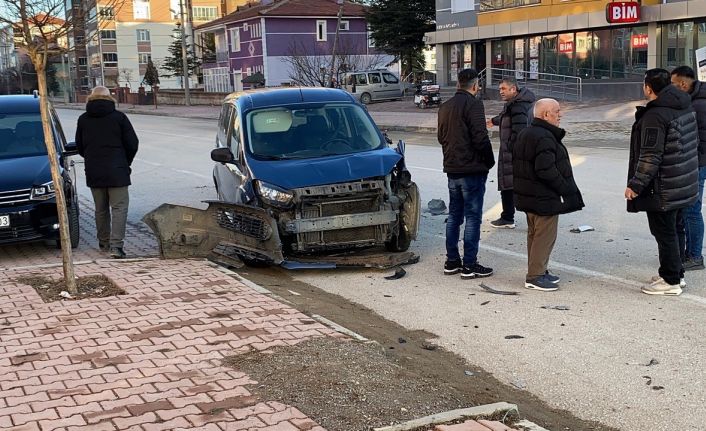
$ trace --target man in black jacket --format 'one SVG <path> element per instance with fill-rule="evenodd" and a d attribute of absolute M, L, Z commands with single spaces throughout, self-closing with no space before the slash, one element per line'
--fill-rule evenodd
<path fill-rule="evenodd" d="M 98 240 L 101 251 L 109 251 L 112 258 L 124 258 L 126 255 L 123 249 L 129 201 L 128 188 L 130 184 L 131 164 L 138 150 L 138 138 L 129 120 L 125 114 L 115 109 L 115 102 L 106 87 L 99 86 L 94 88 L 87 100 L 86 111 L 78 120 L 75 140 L 79 153 L 84 159 L 87 186 L 91 189 L 95 204 L 95 214 Z"/>
<path fill-rule="evenodd" d="M 683 266 L 685 271 L 704 269 L 704 265 L 702 253 L 704 234 L 704 223 L 702 213 L 702 207 L 704 183 L 706 179 L 706 83 L 697 80 L 694 71 L 688 66 L 681 66 L 674 69 L 671 73 L 671 81 L 674 86 L 690 95 L 693 108 L 696 114 L 699 138 L 698 149 L 699 171 L 699 193 L 698 198 L 694 204 L 682 210 L 685 238 L 680 238 L 680 247 L 684 247 L 684 253 Z"/>
<path fill-rule="evenodd" d="M 490 222 L 491 227 L 515 229 L 514 217 L 515 209 L 513 187 L 512 149 L 520 131 L 529 126 L 530 111 L 535 100 L 535 95 L 526 88 L 518 89 L 516 80 L 511 77 L 505 77 L 500 81 L 499 90 L 501 99 L 506 102 L 500 114 L 488 121 L 488 127 L 499 126 L 500 142 L 497 167 L 498 171 L 498 189 L 501 195 L 502 212 L 499 218 Z"/>
<path fill-rule="evenodd" d="M 577 211 L 584 207 L 582 196 L 575 182 L 568 152 L 562 141 L 565 131 L 559 127 L 561 115 L 560 105 L 555 99 L 541 99 L 536 102 L 534 109 L 534 117 L 531 126 L 521 131 L 513 148 L 513 164 L 515 201 L 517 209 L 526 213 L 528 228 L 527 236 L 528 266 L 525 283 L 525 288 L 543 291 L 553 291 L 558 289 L 559 277 L 549 272 L 547 268 L 551 252 L 556 241 L 559 215 Z"/>
<path fill-rule="evenodd" d="M 494 155 L 487 131 L 483 102 L 475 97 L 478 90 L 478 73 L 472 69 L 464 69 L 459 72 L 457 90 L 454 96 L 440 106 L 438 117 L 438 140 L 442 147 L 444 170 L 447 174 L 449 191 L 449 215 L 446 226 L 446 241 L 447 259 L 444 266 L 444 273 L 448 275 L 460 273 L 462 278 L 486 277 L 492 275 L 493 269 L 480 265 L 477 261 L 485 186 L 488 172 L 494 165 Z M 460 256 L 458 246 L 460 227 L 465 219 L 463 260 Z"/>
<path fill-rule="evenodd" d="M 684 284 L 677 229 L 677 216 L 680 209 L 692 206 L 698 197 L 698 140 L 696 119 L 689 96 L 670 84 L 670 73 L 663 69 L 650 69 L 645 74 L 643 90 L 648 102 L 645 107 L 637 107 L 636 120 L 632 127 L 628 171 L 628 182 L 624 193 L 629 212 L 646 211 L 650 230 L 657 241 L 660 267 L 658 276 L 654 277 L 651 283 L 642 287 L 642 293 L 654 295 L 680 295 Z"/>

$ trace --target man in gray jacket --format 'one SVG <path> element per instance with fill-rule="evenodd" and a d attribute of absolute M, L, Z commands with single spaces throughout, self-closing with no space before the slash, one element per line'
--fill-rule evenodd
<path fill-rule="evenodd" d="M 704 223 L 702 213 L 702 207 L 704 184 L 706 177 L 706 83 L 696 79 L 693 69 L 688 66 L 681 66 L 674 69 L 671 73 L 671 81 L 674 86 L 690 95 L 692 107 L 696 113 L 699 139 L 698 149 L 699 181 L 699 196 L 697 201 L 691 206 L 684 209 L 682 213 L 685 237 L 680 239 L 680 245 L 684 251 L 683 267 L 685 271 L 704 269 L 704 265 L 702 253 L 704 233 Z"/>
<path fill-rule="evenodd" d="M 501 99 L 506 102 L 500 114 L 488 121 L 487 127 L 499 126 L 500 144 L 497 167 L 498 189 L 501 195 L 502 211 L 500 218 L 490 222 L 491 227 L 515 229 L 514 217 L 515 209 L 513 187 L 513 170 L 512 149 L 519 133 L 530 124 L 529 119 L 531 115 L 530 111 L 535 100 L 535 95 L 526 88 L 519 88 L 515 79 L 511 77 L 506 77 L 500 80 L 499 91 Z"/>

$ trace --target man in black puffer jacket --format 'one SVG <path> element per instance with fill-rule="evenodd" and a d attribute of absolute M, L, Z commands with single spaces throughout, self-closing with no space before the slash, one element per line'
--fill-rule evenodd
<path fill-rule="evenodd" d="M 441 105 L 438 115 L 438 140 L 442 147 L 444 171 L 447 175 L 449 192 L 449 215 L 446 226 L 446 242 L 447 258 L 443 272 L 448 275 L 460 273 L 462 278 L 486 277 L 492 275 L 493 269 L 480 265 L 477 261 L 485 186 L 488 172 L 494 165 L 494 155 L 487 131 L 483 102 L 475 97 L 478 90 L 478 73 L 472 69 L 464 69 L 458 73 L 458 88 L 454 96 Z M 458 247 L 460 226 L 464 223 L 464 252 L 462 261 Z"/>
<path fill-rule="evenodd" d="M 706 177 L 706 82 L 698 81 L 693 70 L 688 66 L 681 66 L 674 69 L 671 73 L 671 82 L 679 89 L 689 94 L 692 102 L 692 107 L 696 113 L 699 139 L 698 149 L 699 171 L 699 196 L 694 204 L 682 210 L 684 232 L 678 229 L 680 236 L 680 245 L 684 252 L 683 266 L 685 271 L 705 269 L 702 253 L 704 234 L 704 223 L 702 213 L 703 190 Z"/>
<path fill-rule="evenodd" d="M 527 235 L 528 267 L 525 283 L 525 288 L 551 292 L 558 289 L 559 277 L 549 272 L 547 268 L 550 255 L 556 240 L 559 214 L 564 214 L 580 210 L 584 207 L 582 196 L 575 182 L 568 152 L 562 141 L 565 131 L 559 127 L 561 115 L 559 103 L 553 99 L 541 99 L 536 102 L 534 109 L 534 117 L 531 126 L 521 131 L 513 148 L 513 163 L 515 203 L 518 210 L 526 212 L 528 231 Z"/>
<path fill-rule="evenodd" d="M 126 256 L 123 249 L 129 201 L 128 188 L 131 183 L 130 176 L 131 170 L 130 166 L 138 150 L 138 138 L 129 120 L 125 114 L 115 109 L 115 102 L 106 87 L 100 86 L 94 88 L 87 100 L 86 112 L 79 117 L 75 136 L 78 152 L 84 159 L 87 186 L 91 189 L 95 204 L 95 213 L 97 233 L 100 250 L 109 251 L 113 258 L 122 258 Z"/>
<path fill-rule="evenodd" d="M 698 139 L 696 118 L 689 95 L 670 85 L 670 73 L 663 69 L 650 69 L 645 74 L 643 89 L 648 102 L 646 106 L 637 108 L 636 120 L 632 128 L 631 137 L 627 187 L 624 194 L 629 212 L 646 211 L 650 230 L 657 242 L 660 262 L 659 275 L 641 289 L 643 293 L 655 295 L 681 295 L 683 271 L 677 233 L 677 216 L 680 209 L 692 206 L 698 197 Z"/>
<path fill-rule="evenodd" d="M 519 133 L 530 124 L 531 115 L 530 111 L 536 99 L 534 94 L 527 88 L 518 89 L 516 80 L 511 77 L 505 77 L 500 81 L 499 90 L 501 99 L 506 102 L 500 114 L 488 121 L 488 127 L 499 126 L 500 144 L 497 167 L 498 189 L 501 194 L 502 212 L 499 218 L 490 222 L 491 227 L 515 229 L 514 217 L 515 209 L 513 187 L 513 174 L 512 149 Z"/>

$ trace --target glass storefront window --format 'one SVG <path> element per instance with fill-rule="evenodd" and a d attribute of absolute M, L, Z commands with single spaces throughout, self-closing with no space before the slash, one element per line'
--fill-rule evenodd
<path fill-rule="evenodd" d="M 662 25 L 662 30 L 661 64 L 663 68 L 671 69 L 683 65 L 687 65 L 693 68 L 697 67 L 694 54 L 694 50 L 706 45 L 706 22 L 702 20 L 677 23 L 670 23 Z"/>
<path fill-rule="evenodd" d="M 543 73 L 548 73 L 557 74 L 557 35 L 550 35 L 548 36 L 543 36 L 541 41 L 540 50 L 540 71 Z"/>
<path fill-rule="evenodd" d="M 576 68 L 576 75 L 584 79 L 591 78 L 593 67 L 593 40 L 592 33 L 588 32 L 577 32 L 575 35 L 575 46 Z"/>
<path fill-rule="evenodd" d="M 593 67 L 592 78 L 597 79 L 605 79 L 610 78 L 611 70 L 611 54 L 612 48 L 611 29 L 605 29 L 592 32 L 593 46 Z"/>
<path fill-rule="evenodd" d="M 502 69 L 514 69 L 514 40 L 500 40 L 498 41 L 492 41 L 491 47 L 492 53 L 492 62 L 491 64 L 493 68 Z"/>
<path fill-rule="evenodd" d="M 558 62 L 557 73 L 561 75 L 574 75 L 574 47 L 575 49 L 574 33 L 559 34 L 558 49 Z"/>

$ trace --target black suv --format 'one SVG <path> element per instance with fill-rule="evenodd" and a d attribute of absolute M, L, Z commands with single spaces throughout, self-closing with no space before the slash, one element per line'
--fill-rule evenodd
<path fill-rule="evenodd" d="M 17 95 L 13 96 L 0 96 L 0 244 L 44 239 L 53 240 L 59 245 L 59 229 L 54 185 L 51 178 L 50 167 L 45 144 L 40 112 L 39 97 L 30 95 Z M 74 142 L 67 143 L 55 110 L 50 106 L 51 125 L 59 161 L 70 224 L 71 246 L 77 248 L 79 240 L 79 212 L 74 163 L 68 157 L 77 154 Z"/>

